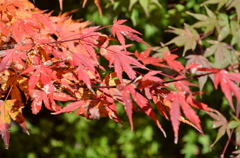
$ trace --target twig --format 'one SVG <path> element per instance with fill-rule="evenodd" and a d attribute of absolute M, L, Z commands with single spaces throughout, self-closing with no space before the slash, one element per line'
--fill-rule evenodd
<path fill-rule="evenodd" d="M 232 135 L 234 131 L 234 129 L 232 129 L 230 135 L 229 139 L 228 139 L 227 143 L 226 143 L 222 153 L 220 157 L 223 158 L 224 158 L 225 153 L 230 142 Z M 237 103 L 237 108 L 236 113 L 237 111 L 236 116 L 238 119 L 239 115 L 239 109 L 240 103 Z"/>

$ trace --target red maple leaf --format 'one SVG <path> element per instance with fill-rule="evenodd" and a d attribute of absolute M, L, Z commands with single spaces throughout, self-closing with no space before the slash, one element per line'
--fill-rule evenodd
<path fill-rule="evenodd" d="M 78 79 L 83 81 L 87 86 L 88 87 L 90 88 L 91 84 L 90 79 L 93 78 L 97 78 L 99 75 L 96 71 L 94 66 L 96 65 L 96 61 L 95 61 L 87 56 L 87 55 L 79 53 L 73 53 L 72 56 L 72 60 L 70 60 L 70 62 L 73 66 L 77 66 L 78 67 L 77 69 Z M 91 76 L 90 78 L 90 74 L 94 74 Z M 88 72 L 89 70 L 89 74 Z"/>
<path fill-rule="evenodd" d="M 119 92 L 120 90 L 122 93 L 122 101 L 126 112 L 128 117 L 131 128 L 131 131 L 133 131 L 133 126 L 132 113 L 133 105 L 132 100 L 130 95 L 130 91 L 127 89 L 129 88 L 121 85 L 118 85 Z"/>
<path fill-rule="evenodd" d="M 75 99 L 67 95 L 63 95 L 60 93 L 53 93 L 53 95 L 45 94 L 47 93 L 41 90 L 32 90 L 29 92 L 31 97 L 33 100 L 32 104 L 31 105 L 32 113 L 34 114 L 38 114 L 40 111 L 42 107 L 42 103 L 44 103 L 45 107 L 50 110 L 55 111 L 59 110 L 60 108 L 60 106 L 56 105 L 55 101 L 53 100 L 66 101 L 71 100 L 75 100 Z M 61 96 L 63 97 L 60 97 Z"/>
<path fill-rule="evenodd" d="M 132 28 L 125 25 L 121 25 L 128 20 L 115 20 L 111 30 L 114 37 L 117 36 L 117 37 L 119 41 L 123 47 L 125 49 L 126 49 L 125 40 L 123 36 L 124 36 L 133 41 L 141 42 L 142 43 L 148 46 L 149 46 L 146 42 L 142 41 L 144 40 L 142 39 L 136 35 L 137 34 L 139 34 L 140 35 L 142 34 L 137 31 L 133 29 Z M 134 34 L 135 32 L 136 34 Z"/>
<path fill-rule="evenodd" d="M 26 52 L 22 51 L 20 51 L 12 49 L 5 50 L 5 53 L 1 54 L 0 57 L 3 57 L 2 61 L 1 59 L 0 68 L 0 72 L 2 72 L 6 70 L 7 69 L 12 66 L 19 70 L 21 70 L 25 64 L 25 63 L 22 61 L 26 59 Z"/>
<path fill-rule="evenodd" d="M 188 103 L 186 101 L 186 97 L 183 92 L 179 91 L 177 92 L 172 92 L 168 94 L 166 100 L 170 101 L 171 102 L 170 113 L 170 117 L 172 124 L 174 132 L 175 140 L 174 142 L 177 143 L 178 141 L 178 134 L 180 122 L 181 116 L 181 112 L 180 110 L 181 108 L 184 114 L 197 128 L 197 130 L 199 130 L 201 132 L 200 120 L 198 116 Z"/>
<path fill-rule="evenodd" d="M 125 109 L 126 112 L 128 116 L 131 127 L 131 130 L 133 130 L 132 113 L 133 107 L 133 103 L 131 97 L 132 95 L 132 97 L 136 103 L 141 109 L 144 113 L 153 119 L 161 131 L 163 132 L 164 136 L 167 136 L 162 128 L 162 127 L 157 119 L 155 114 L 153 110 L 151 105 L 148 103 L 149 101 L 139 93 L 135 91 L 134 87 L 131 85 L 124 86 L 122 85 L 118 85 L 117 87 L 122 93 L 122 99 Z"/>
<path fill-rule="evenodd" d="M 41 24 L 43 24 L 41 25 L 45 28 L 43 29 L 47 29 L 49 33 L 55 33 L 55 29 L 53 23 L 50 19 L 49 17 L 51 14 L 51 12 L 47 14 L 42 14 L 46 11 L 37 11 L 39 12 L 35 12 L 35 14 L 32 14 L 34 20 L 35 18 L 37 22 Z"/>
<path fill-rule="evenodd" d="M 138 88 L 140 89 L 144 89 L 145 91 L 145 93 L 148 99 L 152 99 L 152 96 L 150 92 L 150 88 L 155 84 L 158 84 L 164 81 L 160 78 L 154 75 L 161 74 L 161 72 L 159 71 L 152 71 L 154 70 L 150 71 L 142 77 L 141 81 L 139 81 Z"/>
<path fill-rule="evenodd" d="M 40 31 L 38 31 L 41 27 L 39 23 L 31 19 L 25 19 L 23 20 L 18 20 L 12 24 L 12 37 L 14 38 L 17 43 L 22 44 L 26 41 L 27 38 L 33 38 L 35 40 L 37 39 L 39 35 L 38 32 Z"/>
<path fill-rule="evenodd" d="M 140 63 L 134 58 L 130 56 L 132 53 L 123 50 L 123 46 L 116 45 L 112 45 L 106 48 L 107 49 L 102 49 L 102 51 L 105 51 L 106 56 L 105 56 L 109 61 L 109 65 L 110 65 L 114 64 L 115 72 L 116 72 L 118 77 L 119 77 L 120 81 L 122 81 L 122 72 L 125 71 L 130 79 L 134 79 L 136 77 L 136 73 L 131 66 L 132 65 L 133 65 L 137 66 L 141 68 L 145 68 L 145 66 Z"/>
<path fill-rule="evenodd" d="M 89 59 L 91 57 L 96 63 L 97 59 L 97 56 L 94 48 L 98 46 L 97 45 L 96 43 L 98 39 L 101 34 L 102 33 L 97 32 L 95 32 L 101 28 L 97 26 L 98 27 L 89 27 L 85 29 L 79 34 L 71 35 L 73 36 L 68 35 L 67 39 L 71 38 L 71 39 L 77 35 L 79 36 L 76 38 L 80 40 L 76 40 L 74 41 L 78 43 L 77 47 L 76 45 L 75 47 L 76 43 L 71 42 L 67 42 L 66 45 L 74 51 L 80 52 L 85 52 Z M 67 38 L 65 37 L 61 37 L 65 39 Z M 84 53 L 80 53 L 82 54 Z"/>
<path fill-rule="evenodd" d="M 186 93 L 191 93 L 190 87 L 188 86 L 193 86 L 198 87 L 198 85 L 196 85 L 190 82 L 185 80 L 183 80 L 174 82 L 173 83 L 175 87 L 178 91 L 184 91 Z M 184 75 L 180 75 L 175 78 L 176 80 L 186 77 Z"/>
<path fill-rule="evenodd" d="M 54 92 L 53 97 L 54 100 L 63 101 L 76 100 L 75 98 L 71 97 L 72 96 L 65 94 L 67 93 L 58 92 Z"/>
<path fill-rule="evenodd" d="M 180 62 L 175 60 L 178 56 L 174 54 L 170 54 L 170 52 L 166 52 L 164 53 L 165 59 L 168 65 L 176 71 L 178 72 L 184 69 L 184 67 Z"/>
<path fill-rule="evenodd" d="M 78 112 L 76 113 L 79 115 L 83 115 L 81 114 L 88 115 L 86 114 L 87 110 L 88 106 L 87 106 L 89 103 L 89 101 L 85 101 L 81 100 L 80 101 L 72 102 L 70 103 L 66 106 L 60 110 L 56 112 L 52 113 L 53 114 L 58 114 L 68 112 L 72 112 L 77 109 L 79 108 Z"/>
<path fill-rule="evenodd" d="M 155 58 L 150 56 L 150 51 L 153 49 L 151 48 L 148 49 L 144 51 L 139 54 L 138 51 L 135 51 L 134 55 L 136 56 L 138 60 L 142 61 L 144 65 L 149 64 L 162 67 L 169 67 L 165 65 L 160 63 L 161 62 L 163 62 L 163 60 L 159 58 Z"/>
<path fill-rule="evenodd" d="M 29 91 L 33 90 L 39 81 L 40 80 L 43 85 L 43 90 L 48 94 L 53 95 L 54 87 L 52 81 L 52 79 L 58 81 L 60 80 L 56 77 L 55 73 L 53 73 L 52 69 L 51 69 L 47 67 L 43 64 L 42 63 L 36 66 L 32 65 L 30 66 L 24 71 L 20 74 L 32 73 L 32 74 L 29 80 Z"/>
<path fill-rule="evenodd" d="M 49 108 L 47 109 L 51 109 L 50 106 L 48 98 L 46 94 L 47 93 L 42 92 L 44 91 L 38 90 L 31 90 L 30 92 L 31 98 L 32 96 L 33 101 L 31 105 L 32 113 L 34 114 L 38 114 L 40 111 L 42 107 L 42 103 L 44 102 L 45 106 Z"/>
<path fill-rule="evenodd" d="M 215 74 L 214 83 L 215 88 L 217 89 L 219 84 L 221 87 L 222 91 L 227 99 L 229 103 L 231 108 L 234 110 L 235 110 L 234 106 L 232 102 L 232 93 L 234 94 L 237 99 L 238 102 L 240 102 L 240 90 L 239 86 L 234 83 L 235 82 L 240 82 L 240 73 L 230 73 L 225 70 L 220 70 Z"/>

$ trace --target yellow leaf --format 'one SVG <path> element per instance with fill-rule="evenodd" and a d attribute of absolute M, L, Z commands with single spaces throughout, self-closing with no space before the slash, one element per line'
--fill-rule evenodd
<path fill-rule="evenodd" d="M 15 100 L 6 100 L 5 102 L 1 100 L 0 101 L 0 124 L 7 124 L 5 123 L 10 124 L 11 122 L 11 118 L 9 114 L 9 113 L 11 109 L 14 104 Z"/>

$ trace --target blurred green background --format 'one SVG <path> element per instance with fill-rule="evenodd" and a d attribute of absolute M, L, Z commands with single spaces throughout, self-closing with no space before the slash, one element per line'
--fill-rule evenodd
<path fill-rule="evenodd" d="M 174 144 L 174 138 L 171 123 L 163 118 L 159 113 L 158 117 L 167 135 L 166 139 L 153 121 L 144 114 L 138 113 L 133 114 L 135 130 L 131 133 L 127 117 L 124 112 L 119 106 L 118 113 L 123 122 L 123 125 L 118 124 L 107 118 L 102 118 L 99 120 L 88 120 L 73 113 L 69 114 L 51 115 L 49 110 L 43 109 L 39 115 L 32 115 L 29 105 L 24 108 L 24 114 L 28 123 L 27 126 L 31 135 L 26 135 L 19 126 L 13 123 L 11 130 L 10 149 L 6 151 L 3 143 L 1 143 L 0 154 L 1 157 L 34 158 L 73 158 L 77 157 L 84 158 L 181 158 L 204 157 L 219 158 L 227 139 L 225 135 L 214 147 L 210 148 L 217 135 L 217 129 L 212 129 L 211 118 L 201 111 L 197 112 L 200 117 L 205 136 L 203 136 L 191 127 L 185 124 L 180 125 L 179 144 Z M 113 20 L 118 19 L 128 19 L 127 25 L 137 30 L 143 34 L 142 38 L 148 43 L 153 46 L 159 46 L 161 42 L 166 43 L 175 36 L 169 33 L 164 32 L 169 26 L 182 27 L 184 23 L 194 24 L 195 20 L 185 12 L 187 11 L 201 13 L 205 10 L 199 5 L 205 0 L 114 0 L 115 4 L 108 0 L 101 0 L 101 6 L 103 10 L 103 15 L 100 19 L 98 11 L 92 0 L 88 0 L 87 5 L 82 9 L 83 0 L 63 0 L 63 12 L 69 11 L 75 9 L 80 9 L 74 14 L 72 18 L 92 21 L 92 25 L 100 25 L 104 26 L 112 24 Z M 219 91 L 214 90 L 212 83 L 208 81 L 203 90 L 207 93 L 202 95 L 201 100 L 211 107 L 220 110 L 224 115 L 229 116 L 229 107 L 227 101 L 223 99 L 223 94 Z M 59 5 L 57 0 L 35 0 L 36 6 L 44 10 L 55 10 L 53 15 L 58 15 L 59 11 Z M 134 49 L 143 50 L 145 46 L 136 44 Z M 234 147 L 230 145 L 226 157 L 229 157 Z M 133 3 L 132 7 L 128 6 Z M 107 29 L 105 33 L 109 33 Z"/>

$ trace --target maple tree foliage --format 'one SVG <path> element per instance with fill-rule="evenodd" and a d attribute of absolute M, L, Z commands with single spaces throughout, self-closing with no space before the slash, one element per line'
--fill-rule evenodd
<path fill-rule="evenodd" d="M 196 110 L 206 111 L 212 118 L 224 120 L 216 127 L 222 126 L 221 132 L 216 141 L 223 135 L 225 131 L 229 131 L 227 122 L 220 113 L 210 108 L 205 104 L 194 98 L 202 92 L 192 92 L 189 86 L 198 87 L 198 85 L 191 83 L 187 79 L 198 79 L 201 91 L 208 75 L 213 81 L 216 89 L 220 87 L 228 101 L 232 110 L 238 113 L 240 108 L 233 105 L 232 93 L 240 104 L 239 87 L 236 82 L 240 82 L 239 72 L 230 72 L 235 66 L 224 68 L 220 60 L 226 60 L 215 56 L 216 62 L 219 67 L 214 69 L 206 57 L 215 54 L 219 55 L 223 49 L 227 49 L 224 43 L 208 41 L 213 45 L 206 52 L 205 56 L 199 55 L 191 55 L 186 57 L 188 61 L 186 66 L 176 60 L 178 56 L 166 49 L 162 58 L 150 55 L 153 48 L 140 37 L 141 33 L 128 26 L 124 25 L 125 20 L 115 20 L 112 25 L 103 27 L 97 26 L 89 26 L 91 22 L 83 22 L 79 20 L 74 20 L 66 13 L 55 16 L 35 8 L 33 4 L 26 0 L 0 0 L 0 12 L 1 16 L 0 27 L 1 32 L 0 45 L 0 133 L 7 149 L 9 145 L 11 121 L 17 122 L 29 134 L 24 117 L 22 113 L 22 108 L 27 108 L 27 102 L 31 103 L 32 114 L 38 114 L 44 106 L 55 115 L 77 110 L 77 114 L 88 119 L 98 119 L 102 117 L 108 117 L 118 123 L 122 123 L 117 114 L 117 106 L 123 106 L 129 121 L 132 131 L 134 127 L 133 116 L 135 112 L 143 112 L 154 121 L 165 137 L 167 134 L 156 116 L 160 114 L 172 123 L 176 144 L 178 140 L 179 126 L 181 122 L 191 126 L 203 134 L 201 122 Z M 195 49 L 197 44 L 201 44 L 200 40 L 201 36 L 194 29 L 205 24 L 200 22 L 192 26 L 185 25 L 185 29 L 178 29 L 171 27 L 171 32 L 179 35 L 166 44 L 184 45 L 184 56 L 187 50 Z M 126 42 L 131 41 L 145 44 L 147 49 L 142 52 L 130 52 L 128 48 L 133 45 Z M 150 69 L 149 64 L 159 68 L 171 69 L 175 74 L 170 75 L 157 69 Z M 113 36 L 103 34 L 99 31 L 109 27 Z M 207 15 L 206 19 L 215 18 L 206 6 Z M 108 66 L 101 63 L 101 58 L 106 58 Z M 216 27 L 210 28 L 206 26 L 206 34 Z M 65 106 L 61 106 L 60 102 L 70 102 Z M 99 1 L 94 1 L 98 7 L 100 13 Z M 199 15 L 188 13 L 199 19 Z M 238 125 L 232 125 L 233 129 Z"/>
<path fill-rule="evenodd" d="M 198 21 L 192 25 L 185 24 L 183 29 L 171 27 L 167 32 L 170 32 L 178 35 L 165 45 L 175 44 L 178 47 L 184 47 L 183 54 L 184 57 L 187 50 L 192 50 L 193 54 L 186 56 L 187 61 L 186 66 L 190 66 L 194 63 L 200 66 L 191 70 L 191 71 L 197 75 L 193 78 L 198 78 L 201 91 L 206 83 L 208 76 L 212 81 L 215 89 L 221 89 L 228 103 L 231 116 L 229 119 L 216 110 L 212 109 L 206 113 L 215 120 L 213 122 L 213 128 L 219 128 L 216 139 L 211 146 L 214 146 L 222 136 L 226 134 L 228 138 L 221 154 L 221 157 L 224 157 L 230 141 L 233 141 L 236 148 L 239 148 L 239 109 L 240 103 L 239 90 L 240 92 L 239 83 L 239 43 L 239 37 L 238 33 L 239 23 L 239 3 L 234 0 L 227 1 L 225 0 L 218 1 L 212 0 L 206 0 L 202 5 L 207 13 L 201 14 L 186 12 L 191 16 L 195 18 Z M 215 11 L 208 8 L 212 5 L 205 4 L 217 4 Z M 231 153 L 238 154 L 237 157 L 240 156 L 239 149 Z M 198 48 L 201 55 L 197 54 Z M 235 135 L 235 140 L 232 139 L 234 133 Z M 209 43 L 204 45 L 203 42 Z M 201 31 L 197 30 L 201 27 Z M 175 67 L 179 69 L 179 66 Z"/>

